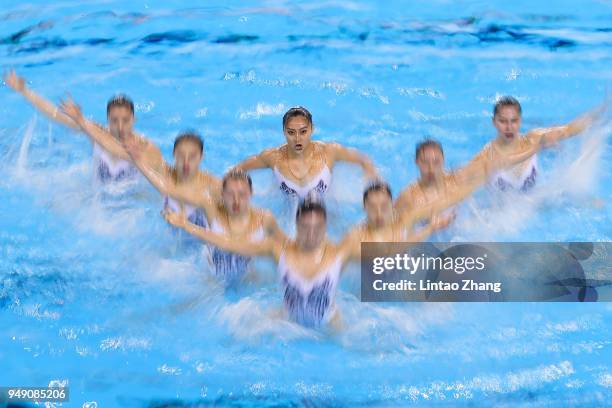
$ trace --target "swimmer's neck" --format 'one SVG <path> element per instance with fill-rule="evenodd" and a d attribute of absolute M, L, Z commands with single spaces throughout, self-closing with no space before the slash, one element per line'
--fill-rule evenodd
<path fill-rule="evenodd" d="M 176 179 L 177 184 L 188 184 L 196 180 L 197 176 L 197 175 L 200 171 L 198 170 L 189 176 L 181 176 L 181 173 L 175 167 L 175 171 Z"/>
<path fill-rule="evenodd" d="M 252 213 L 252 208 L 248 207 L 240 213 L 232 214 L 230 213 L 225 205 L 221 205 L 221 210 L 226 217 L 228 222 L 232 222 L 241 224 L 250 221 Z"/>
<path fill-rule="evenodd" d="M 121 143 L 123 143 L 129 140 L 136 138 L 136 134 L 133 131 L 128 133 L 125 137 L 121 137 L 121 135 L 120 134 L 116 135 L 111 132 L 110 133 L 110 129 L 109 132 L 113 138 Z"/>
<path fill-rule="evenodd" d="M 433 188 L 437 188 L 442 186 L 444 182 L 444 179 L 443 174 L 438 174 L 440 175 L 436 175 L 432 180 L 427 180 L 422 177 L 419 178 L 418 183 L 420 187 L 424 189 Z"/>
<path fill-rule="evenodd" d="M 506 138 L 503 134 L 498 134 L 498 135 L 492 143 L 494 146 L 500 150 L 507 150 L 511 149 L 516 146 L 519 142 L 522 136 L 520 133 L 516 136 L 510 139 Z"/>
<path fill-rule="evenodd" d="M 301 245 L 299 241 L 296 241 L 296 248 L 297 248 L 299 252 L 304 253 L 302 254 L 314 255 L 318 253 L 322 253 L 325 249 L 327 245 L 327 239 L 323 238 L 321 242 L 317 245 L 313 247 L 309 248 L 302 244 Z"/>
<path fill-rule="evenodd" d="M 368 219 L 366 222 L 365 228 L 366 230 L 366 234 L 369 233 L 378 233 L 383 232 L 387 230 L 393 226 L 393 221 L 392 219 L 379 226 L 376 225 Z"/>

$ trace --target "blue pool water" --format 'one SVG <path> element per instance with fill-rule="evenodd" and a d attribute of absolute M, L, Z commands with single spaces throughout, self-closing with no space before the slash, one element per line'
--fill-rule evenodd
<path fill-rule="evenodd" d="M 207 279 L 198 251 L 171 232 L 159 215 L 160 196 L 143 181 L 104 190 L 92 184 L 91 147 L 86 139 L 48 121 L 5 87 L 0 87 L 0 366 L 0 385 L 69 386 L 71 407 L 129 406 L 400 406 L 604 406 L 612 399 L 612 306 L 608 304 L 370 304 L 358 302 L 358 267 L 348 268 L 337 297 L 346 328 L 336 336 L 307 330 L 276 317 L 281 302 L 271 261 L 256 261 L 259 280 L 228 294 Z M 498 95 L 515 94 L 524 106 L 523 129 L 564 123 L 601 102 L 612 85 L 612 9 L 610 1 L 510 2 L 500 1 L 358 2 L 354 1 L 264 2 L 229 1 L 188 6 L 178 1 L 8 2 L 0 7 L 0 67 L 14 67 L 36 91 L 56 101 L 68 91 L 96 121 L 104 122 L 106 100 L 116 92 L 127 92 L 136 102 L 137 128 L 160 145 L 167 160 L 177 131 L 195 128 L 205 135 L 205 168 L 218 175 L 250 154 L 283 142 L 281 116 L 291 105 L 305 105 L 313 112 L 317 139 L 341 142 L 367 152 L 396 192 L 415 178 L 414 144 L 427 135 L 442 141 L 450 169 L 464 163 L 495 135 L 490 120 L 492 103 Z M 491 196 L 485 190 L 468 201 L 449 235 L 454 240 L 565 242 L 575 240 L 608 241 L 612 240 L 612 197 L 610 129 L 609 120 L 542 156 L 540 184 L 529 196 Z M 356 168 L 338 166 L 331 195 L 330 235 L 337 238 L 363 216 Z M 255 204 L 272 209 L 290 232 L 290 212 L 280 200 L 268 171 L 255 174 Z M 597 272 L 609 279 L 610 269 Z"/>

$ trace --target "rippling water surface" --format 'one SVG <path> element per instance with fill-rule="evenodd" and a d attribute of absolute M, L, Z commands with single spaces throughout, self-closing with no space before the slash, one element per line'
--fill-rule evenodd
<path fill-rule="evenodd" d="M 51 123 L 3 86 L 0 118 L 0 385 L 68 385 L 71 393 L 70 406 L 206 406 L 401 406 L 482 404 L 488 406 L 595 406 L 607 404 L 612 396 L 612 307 L 608 304 L 369 304 L 358 302 L 358 267 L 348 268 L 337 297 L 346 328 L 335 336 L 306 330 L 276 317 L 281 302 L 271 261 L 257 261 L 258 280 L 228 294 L 207 280 L 197 247 L 183 245 L 159 217 L 160 197 L 143 181 L 104 190 L 91 184 L 90 145 L 86 138 Z M 84 2 L 4 1 L 0 9 L 0 66 L 15 68 L 37 92 L 56 101 L 69 92 L 96 121 L 105 122 L 105 102 L 116 92 L 127 92 L 136 102 L 137 128 L 160 145 L 169 160 L 174 136 L 182 129 L 195 128 L 205 135 L 205 167 L 218 175 L 253 152 L 282 143 L 281 116 L 289 106 L 305 105 L 313 112 L 317 139 L 341 142 L 367 152 L 396 192 L 415 178 L 414 145 L 427 135 L 442 141 L 449 169 L 461 165 L 494 135 L 490 110 L 497 95 L 513 94 L 524 104 L 523 129 L 564 123 L 601 102 L 612 84 L 612 5 L 609 1 L 513 2 L 389 1 L 241 2 L 181 2 L 100 0 Z M 449 236 L 456 240 L 531 241 L 612 240 L 609 120 L 542 156 L 540 184 L 529 196 L 496 197 L 482 191 L 467 202 Z M 355 168 L 338 166 L 332 191 L 330 233 L 335 239 L 363 216 Z M 269 172 L 255 174 L 255 204 L 271 208 L 290 232 L 290 213 L 273 187 Z M 609 277 L 610 269 L 596 272 Z"/>

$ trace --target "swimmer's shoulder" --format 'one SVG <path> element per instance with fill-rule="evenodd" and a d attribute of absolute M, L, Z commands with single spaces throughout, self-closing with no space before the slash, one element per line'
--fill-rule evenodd
<path fill-rule="evenodd" d="M 272 167 L 277 163 L 287 149 L 287 145 L 283 143 L 283 145 L 275 147 L 267 148 L 260 152 L 258 156 L 260 160 L 262 160 L 267 166 Z"/>
<path fill-rule="evenodd" d="M 484 158 L 492 158 L 493 152 L 493 141 L 488 141 L 483 147 L 476 155 L 472 161 L 481 160 Z"/>
<path fill-rule="evenodd" d="M 338 243 L 333 242 L 328 240 L 326 243 L 328 249 L 326 252 L 326 261 L 331 262 L 337 259 L 338 256 L 346 257 L 346 249 L 342 242 Z M 330 264 L 326 262 L 326 266 Z"/>
<path fill-rule="evenodd" d="M 336 148 L 337 147 L 341 145 L 335 142 L 312 141 L 310 143 L 317 149 L 321 150 L 322 149 Z"/>
<path fill-rule="evenodd" d="M 354 226 L 345 236 L 343 240 L 343 241 L 347 240 L 348 241 L 359 239 L 360 240 L 364 239 L 366 235 L 366 224 L 363 222 Z"/>
<path fill-rule="evenodd" d="M 396 208 L 403 207 L 400 209 L 406 209 L 410 207 L 413 207 L 416 201 L 416 195 L 421 193 L 418 187 L 418 182 L 414 182 L 404 188 L 399 194 L 396 199 L 395 204 Z"/>
<path fill-rule="evenodd" d="M 315 149 L 316 152 L 321 153 L 329 157 L 327 158 L 333 158 L 339 150 L 345 148 L 340 143 L 334 142 L 312 141 L 311 143 Z"/>
<path fill-rule="evenodd" d="M 536 128 L 532 129 L 523 136 L 520 141 L 521 143 L 521 147 L 530 147 L 534 145 L 540 144 L 541 140 L 545 135 L 548 129 L 544 128 Z"/>
<path fill-rule="evenodd" d="M 212 195 L 216 196 L 220 194 L 221 190 L 221 182 L 218 177 L 209 172 L 205 170 L 200 170 L 197 175 L 198 179 L 198 184 L 206 191 Z"/>
<path fill-rule="evenodd" d="M 458 170 L 446 173 L 445 172 L 444 178 L 444 182 L 446 187 L 454 188 L 459 186 L 464 177 L 461 169 L 458 169 Z"/>

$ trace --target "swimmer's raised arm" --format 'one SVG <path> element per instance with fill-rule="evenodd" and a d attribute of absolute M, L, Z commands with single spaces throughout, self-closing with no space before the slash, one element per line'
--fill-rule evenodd
<path fill-rule="evenodd" d="M 450 190 L 440 199 L 429 204 L 417 207 L 412 207 L 401 213 L 398 213 L 400 218 L 400 223 L 404 225 L 410 226 L 422 220 L 430 220 L 434 219 L 436 215 L 460 202 L 470 195 L 478 186 L 477 184 L 466 184 L 464 185 L 460 185 Z M 454 213 L 451 218 L 451 221 L 454 217 Z M 441 218 L 439 219 L 443 220 L 446 218 Z"/>
<path fill-rule="evenodd" d="M 61 106 L 62 111 L 73 121 L 77 124 L 82 131 L 88 135 L 93 142 L 98 144 L 112 155 L 117 158 L 125 160 L 130 160 L 130 157 L 123 147 L 120 141 L 116 139 L 106 130 L 96 123 L 85 118 L 79 106 L 69 97 L 64 101 L 62 101 Z"/>
<path fill-rule="evenodd" d="M 469 189 L 475 190 L 486 182 L 496 172 L 516 165 L 525 161 L 535 154 L 542 148 L 542 144 L 538 141 L 530 139 L 526 139 L 522 145 L 522 149 L 516 153 L 504 154 L 495 154 L 493 145 L 489 144 L 484 148 L 466 165 L 458 169 L 453 172 L 458 183 Z"/>
<path fill-rule="evenodd" d="M 235 169 L 245 171 L 245 172 L 256 169 L 267 168 L 274 168 L 274 163 L 273 156 L 277 154 L 278 148 L 271 148 L 264 150 L 258 154 L 252 156 L 235 166 Z"/>
<path fill-rule="evenodd" d="M 454 218 L 454 214 L 444 216 L 440 215 L 435 215 L 430 217 L 430 222 L 424 227 L 415 232 L 405 235 L 404 238 L 396 242 L 407 243 L 422 242 L 436 231 L 447 227 Z M 362 232 L 362 227 L 358 226 L 345 235 L 339 245 L 340 251 L 344 256 L 346 261 L 356 261 L 360 260 L 361 256 Z M 401 218 L 398 222 L 401 228 L 412 230 L 413 226 L 412 222 L 405 223 Z"/>
<path fill-rule="evenodd" d="M 438 214 L 434 215 L 430 218 L 430 222 L 424 227 L 415 232 L 413 232 L 407 235 L 403 242 L 421 242 L 426 240 L 430 235 L 439 230 L 447 227 L 453 221 L 455 217 L 454 213 L 447 215 L 442 215 Z M 412 224 L 408 228 L 412 229 Z"/>
<path fill-rule="evenodd" d="M 144 138 L 138 137 L 132 137 L 123 141 L 122 145 L 124 149 L 129 156 L 129 158 L 134 164 L 153 184 L 162 194 L 171 195 L 164 191 L 161 191 L 160 188 L 165 188 L 167 184 L 162 185 L 159 180 L 151 180 L 147 175 L 157 175 L 165 177 L 170 177 L 172 173 L 171 167 L 164 159 L 158 146 Z M 173 179 L 167 179 L 173 181 Z"/>
<path fill-rule="evenodd" d="M 358 151 L 357 149 L 345 147 L 337 143 L 325 143 L 325 150 L 329 165 L 332 166 L 335 161 L 344 161 L 353 163 L 359 165 L 363 170 L 366 177 L 371 180 L 377 179 L 378 175 L 376 169 L 368 156 Z"/>
<path fill-rule="evenodd" d="M 48 100 L 37 94 L 26 86 L 24 78 L 18 76 L 13 69 L 5 75 L 4 79 L 7 85 L 15 91 L 23 95 L 25 99 L 33 105 L 37 109 L 49 118 L 70 128 L 77 131 L 81 130 L 80 126 L 76 123 L 68 116 L 61 111 L 58 106 Z"/>
<path fill-rule="evenodd" d="M 278 257 L 278 244 L 276 240 L 271 238 L 265 238 L 260 241 L 244 241 L 232 239 L 226 236 L 198 226 L 188 221 L 184 213 L 170 212 L 166 212 L 163 217 L 173 226 L 180 228 L 193 235 L 224 250 L 247 256 L 271 256 Z"/>
<path fill-rule="evenodd" d="M 533 129 L 526 134 L 526 137 L 543 146 L 544 147 L 549 147 L 563 140 L 581 133 L 589 127 L 607 108 L 607 102 L 604 102 L 596 108 L 578 117 L 566 125 L 554 127 Z"/>
<path fill-rule="evenodd" d="M 217 201 L 212 197 L 209 191 L 201 191 L 193 188 L 193 186 L 181 185 L 175 182 L 173 178 L 167 175 L 161 179 L 162 181 L 162 185 L 156 183 L 143 172 L 147 178 L 162 194 L 170 196 L 177 200 L 191 205 L 197 207 L 203 208 L 208 216 L 211 217 L 218 213 Z"/>
<path fill-rule="evenodd" d="M 164 162 L 158 147 L 152 143 L 134 138 L 131 138 L 123 143 L 124 148 L 129 155 L 131 160 L 141 172 L 161 194 L 170 196 L 182 202 L 198 207 L 204 208 L 208 213 L 214 209 L 214 201 L 207 192 L 202 192 L 195 189 L 191 186 L 185 186 L 178 184 L 172 175 L 168 165 Z"/>

